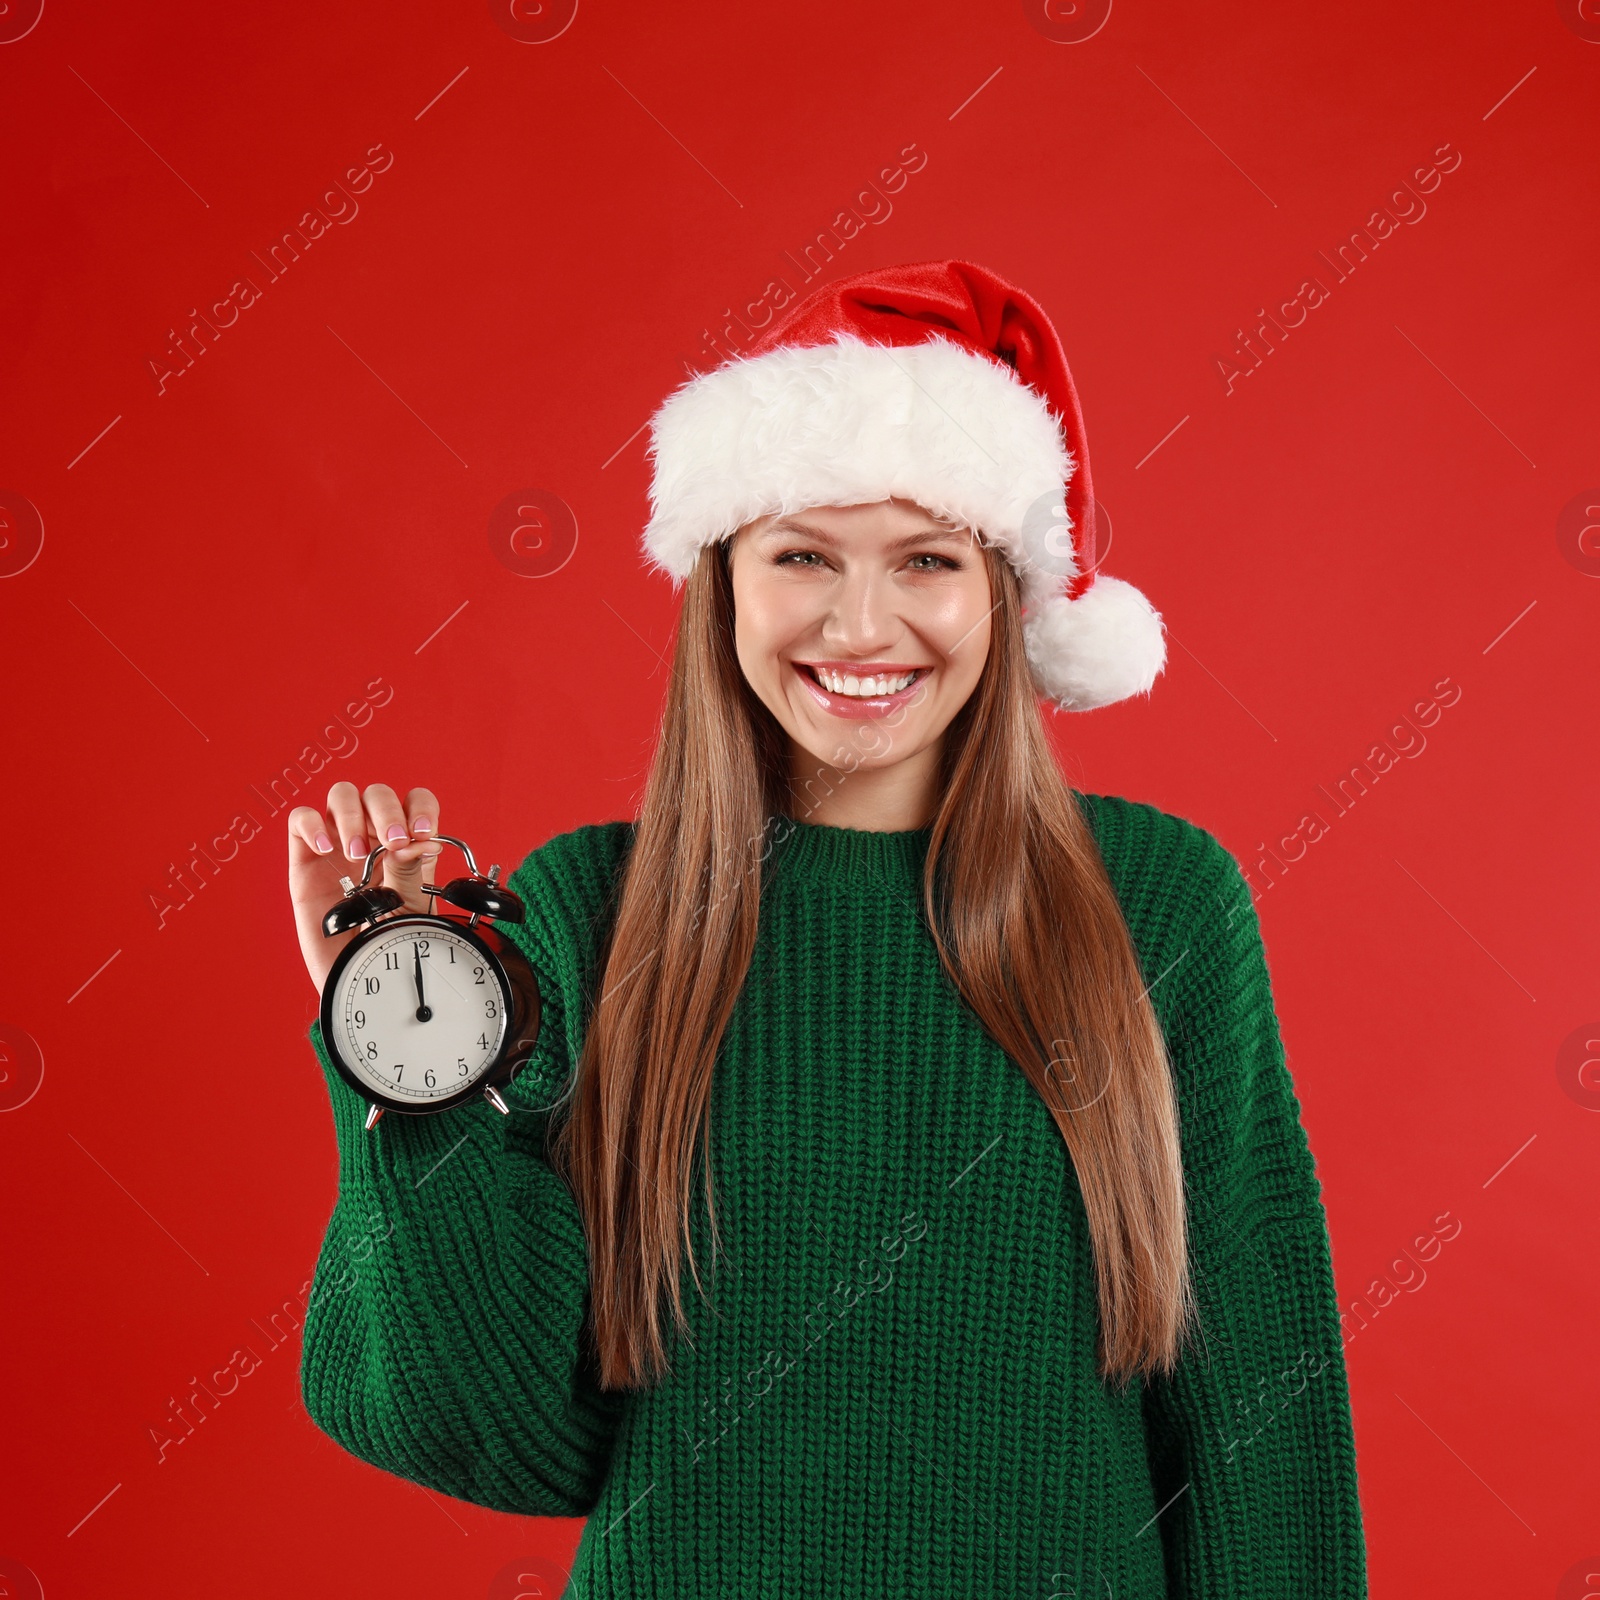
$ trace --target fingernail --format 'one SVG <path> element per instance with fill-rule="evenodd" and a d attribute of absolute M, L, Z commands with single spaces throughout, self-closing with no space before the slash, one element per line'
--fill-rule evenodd
<path fill-rule="evenodd" d="M 418 816 L 412 820 L 411 828 L 412 834 L 425 833 L 431 833 L 433 826 L 432 818 L 424 816 Z"/>
<path fill-rule="evenodd" d="M 406 840 L 408 836 L 406 828 L 400 824 L 390 826 L 386 836 L 389 841 L 393 842 Z"/>
<path fill-rule="evenodd" d="M 351 859 L 358 859 L 368 855 L 368 849 L 364 837 L 358 835 L 351 838 L 347 846 L 347 852 Z"/>
<path fill-rule="evenodd" d="M 332 845 L 325 833 L 319 833 L 316 837 L 314 844 L 315 850 L 320 853 L 329 853 L 332 849 Z"/>

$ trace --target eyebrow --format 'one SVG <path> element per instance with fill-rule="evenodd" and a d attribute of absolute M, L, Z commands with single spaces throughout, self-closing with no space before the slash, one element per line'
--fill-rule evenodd
<path fill-rule="evenodd" d="M 893 554 L 915 546 L 929 543 L 972 542 L 975 537 L 971 529 L 931 528 L 891 540 L 887 548 Z M 788 534 L 800 534 L 814 538 L 827 545 L 837 548 L 840 542 L 831 532 L 796 518 L 783 518 L 769 526 L 762 537 L 770 538 Z"/>

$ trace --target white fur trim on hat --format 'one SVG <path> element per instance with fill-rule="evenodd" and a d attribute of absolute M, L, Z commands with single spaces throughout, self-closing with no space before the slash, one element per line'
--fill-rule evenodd
<path fill-rule="evenodd" d="M 976 528 L 1020 566 L 1035 568 L 1028 600 L 1041 600 L 1076 572 L 1070 537 L 1065 536 L 1064 486 L 1075 468 L 1046 400 L 997 362 L 940 337 L 898 348 L 841 336 L 833 344 L 780 348 L 697 376 L 669 397 L 652 420 L 653 514 L 644 536 L 652 563 L 679 579 L 687 577 L 702 545 L 722 539 L 760 516 L 798 512 L 811 506 L 867 504 L 897 496 Z M 1052 549 L 1024 550 L 1021 535 L 1031 511 L 1041 528 L 1054 521 Z M 1035 507 L 1046 496 L 1062 502 L 1056 518 L 1040 517 Z"/>
<path fill-rule="evenodd" d="M 1100 577 L 1073 603 L 1062 592 L 1079 570 L 1064 494 L 1076 467 L 1048 401 L 999 362 L 938 335 L 909 347 L 874 344 L 840 333 L 831 344 L 778 347 L 693 378 L 668 397 L 652 420 L 652 514 L 642 541 L 650 564 L 680 582 L 692 571 L 700 550 L 764 515 L 796 513 L 812 506 L 869 504 L 900 497 L 976 530 L 1005 554 L 1019 575 L 1035 683 L 1064 709 L 1088 709 L 1148 688 L 1165 658 L 1159 619 L 1132 586 Z"/>

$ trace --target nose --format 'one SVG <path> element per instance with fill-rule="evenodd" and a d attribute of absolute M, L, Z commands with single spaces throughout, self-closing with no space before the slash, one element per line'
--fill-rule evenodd
<path fill-rule="evenodd" d="M 888 574 L 874 571 L 865 565 L 851 565 L 842 582 L 834 588 L 833 599 L 823 620 L 822 632 L 825 643 L 844 657 L 865 657 L 891 646 L 902 634 L 895 593 Z"/>

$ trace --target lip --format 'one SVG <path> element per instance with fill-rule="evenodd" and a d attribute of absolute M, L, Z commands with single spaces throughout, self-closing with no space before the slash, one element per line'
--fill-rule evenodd
<path fill-rule="evenodd" d="M 813 663 L 792 663 L 798 677 L 823 709 L 836 716 L 859 720 L 880 716 L 912 701 L 922 690 L 933 669 L 909 667 L 905 664 L 883 663 L 836 664 L 831 662 Z M 869 697 L 839 695 L 826 689 L 803 668 L 812 665 L 820 665 L 834 671 L 850 671 L 858 675 L 897 674 L 915 669 L 919 674 L 906 688 L 893 694 Z"/>

